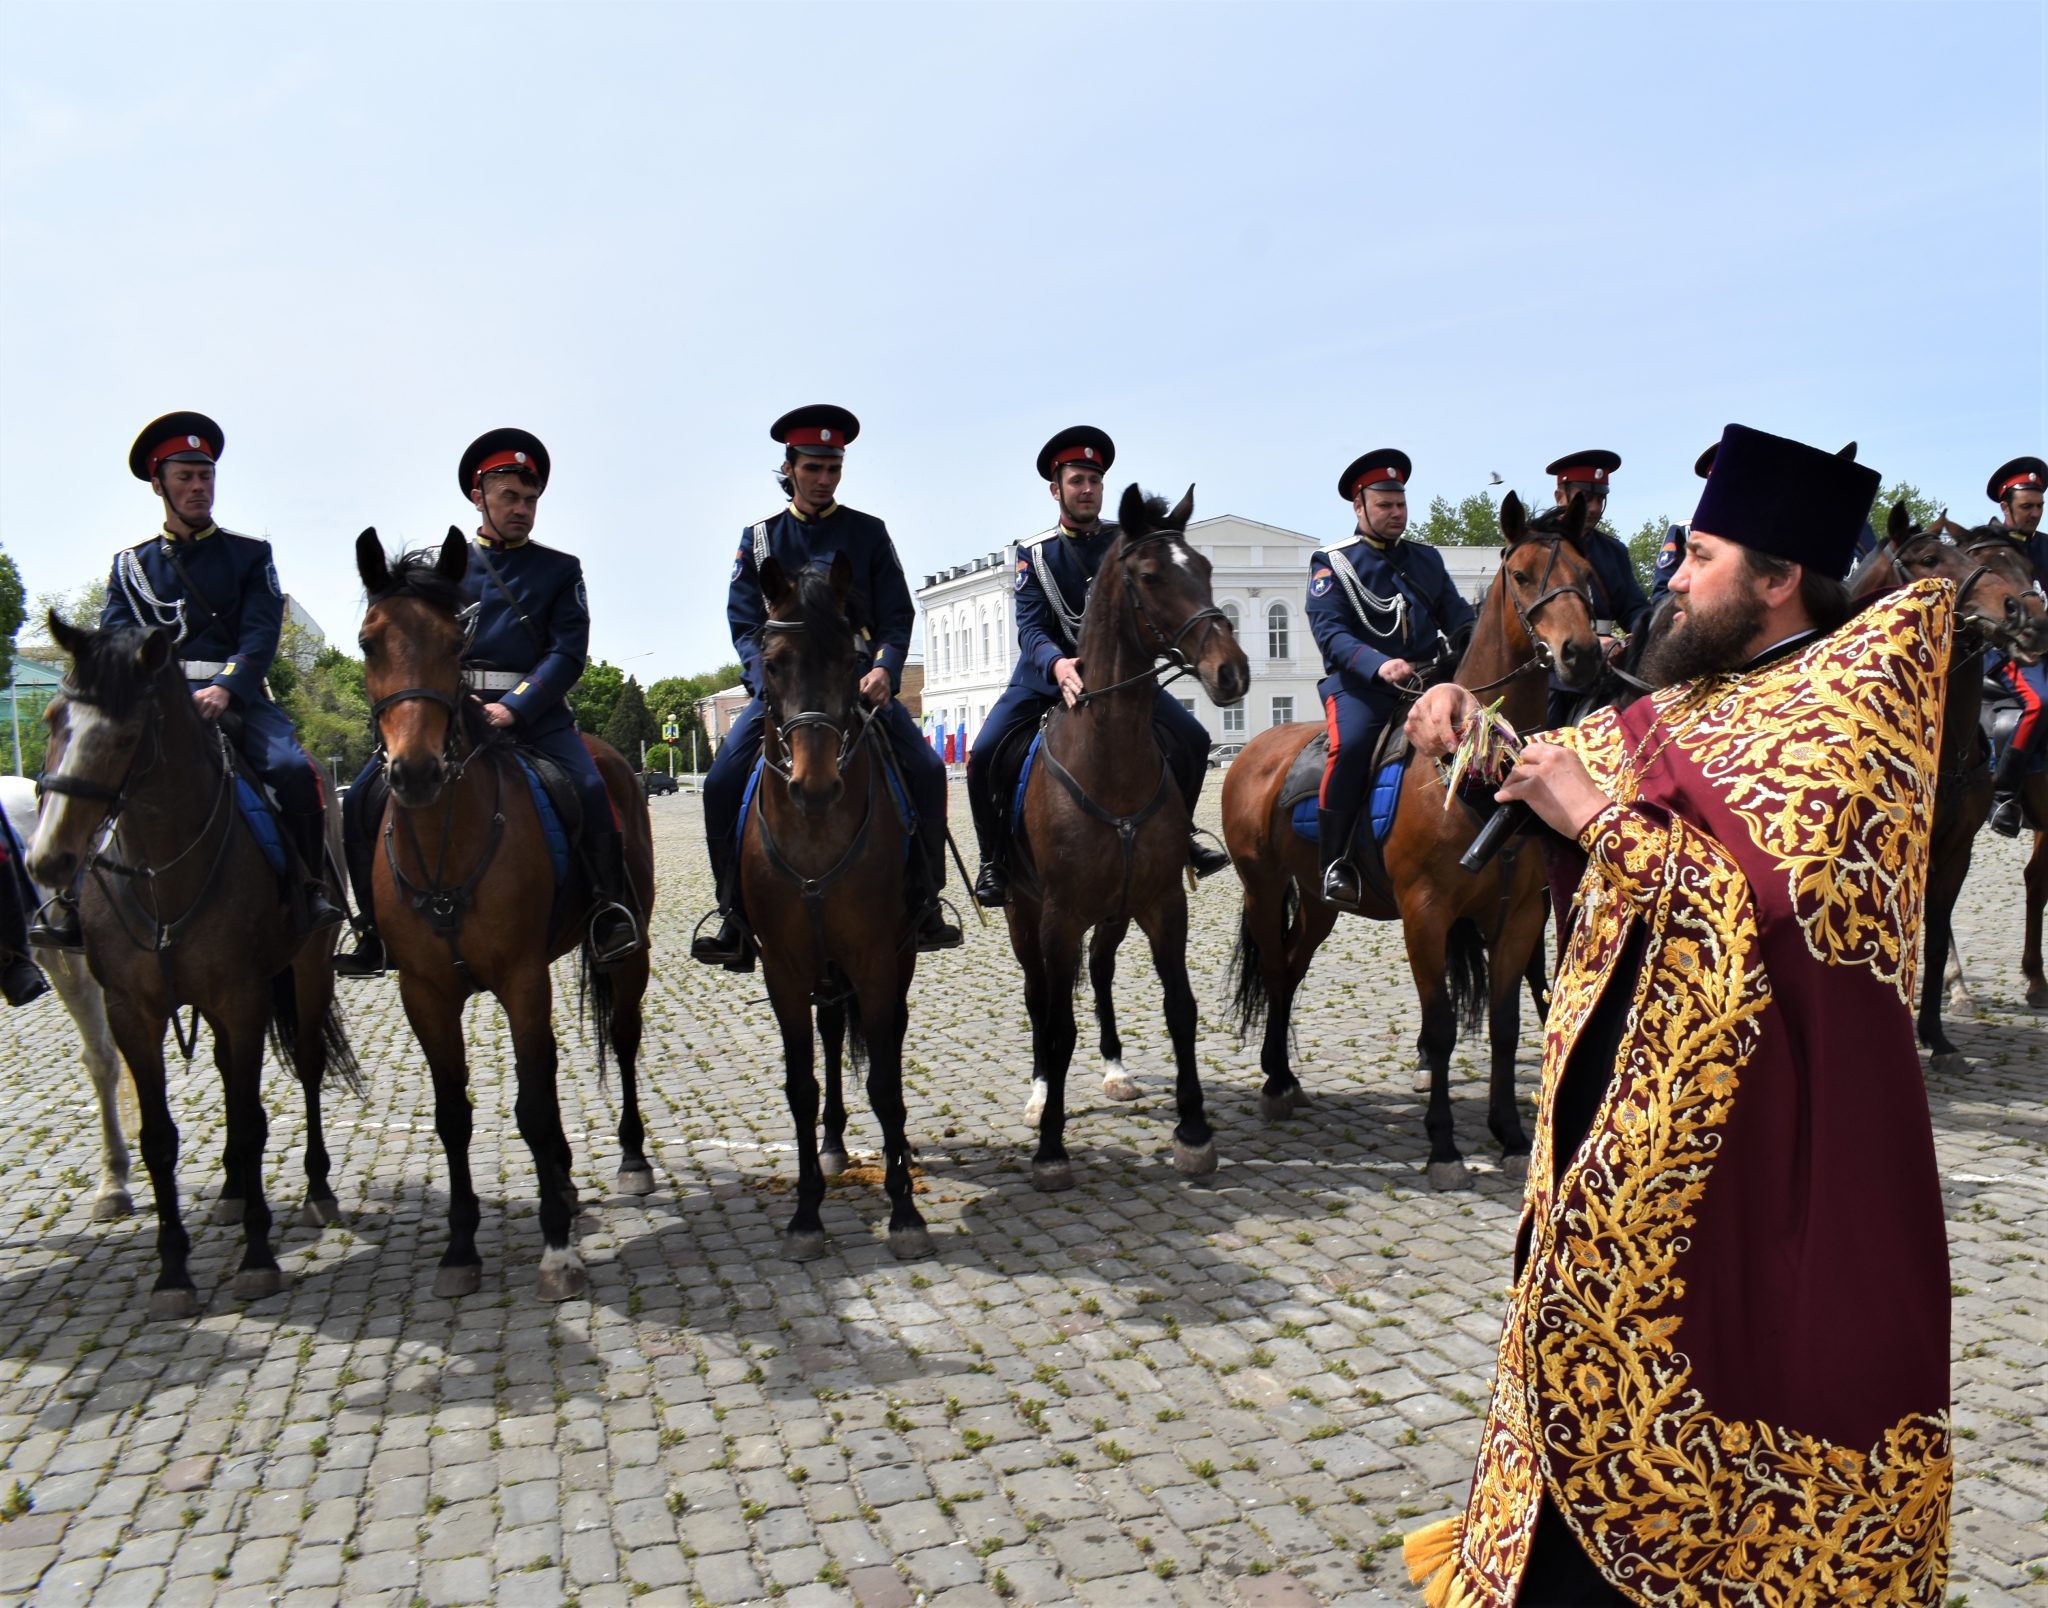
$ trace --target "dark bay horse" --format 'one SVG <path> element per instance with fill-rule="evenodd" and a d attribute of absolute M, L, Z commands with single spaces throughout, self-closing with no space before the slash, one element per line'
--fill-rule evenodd
<path fill-rule="evenodd" d="M 51 731 L 43 785 L 48 797 L 28 859 L 31 874 L 48 887 L 77 885 L 87 964 L 102 988 L 114 1038 L 133 1075 L 141 1119 L 140 1145 L 155 1195 L 160 1271 L 149 1302 L 150 1317 L 187 1317 L 199 1310 L 176 1188 L 178 1133 L 167 1099 L 163 1032 L 181 1007 L 192 1006 L 211 1030 L 226 1101 L 223 1207 L 243 1224 L 245 1250 L 232 1289 L 248 1300 L 276 1293 L 282 1280 L 269 1238 L 274 1216 L 262 1190 L 268 1122 L 260 1085 L 265 1038 L 300 1083 L 306 1098 L 308 1196 L 302 1219 L 315 1225 L 337 1219 L 319 1095 L 330 1068 L 358 1089 L 356 1064 L 333 1006 L 332 928 L 309 936 L 293 922 L 262 849 L 241 813 L 227 739 L 198 715 L 167 632 L 76 630 L 51 613 L 50 634 L 74 661 L 63 691 L 45 713 Z"/>
<path fill-rule="evenodd" d="M 799 1169 L 796 1210 L 785 1233 L 784 1255 L 802 1261 L 823 1255 L 827 1246 L 820 1212 L 826 1172 L 843 1171 L 845 1111 L 838 1076 L 840 1035 L 850 1030 L 856 1069 L 864 1060 L 869 1101 L 880 1128 L 891 1214 L 887 1241 L 898 1258 L 928 1257 L 935 1248 L 914 1200 L 902 1083 L 903 1047 L 917 954 L 904 884 L 909 841 L 888 770 L 886 738 L 875 732 L 856 688 L 865 664 L 846 612 L 852 568 L 842 554 L 826 570 L 814 565 L 792 577 L 771 556 L 759 568 L 768 615 L 761 633 L 763 767 L 739 845 L 741 886 L 783 1042 L 786 1094 L 796 1129 Z M 826 1145 L 818 1147 L 819 1091 L 814 1071 L 813 1005 L 827 1050 Z"/>
<path fill-rule="evenodd" d="M 1122 496 L 1119 533 L 1100 561 L 1081 620 L 1077 655 L 1089 689 L 1075 709 L 1056 707 L 1046 718 L 1043 743 L 1027 783 L 1016 851 L 1018 870 L 1005 911 L 1013 950 L 1024 972 L 1039 1134 L 1032 1176 L 1038 1189 L 1070 1188 L 1074 1177 L 1064 1142 L 1066 1080 L 1076 1040 L 1073 995 L 1083 936 L 1093 927 L 1089 963 L 1105 1060 L 1121 1060 L 1111 992 L 1115 952 L 1134 918 L 1145 933 L 1165 996 L 1165 1013 L 1176 1062 L 1176 1123 L 1172 1165 L 1185 1176 L 1206 1176 L 1218 1164 L 1195 1059 L 1196 1006 L 1187 975 L 1187 810 L 1152 733 L 1157 666 L 1162 659 L 1193 670 L 1214 703 L 1235 704 L 1250 687 L 1248 661 L 1211 593 L 1211 564 L 1186 542 L 1193 487 L 1170 512 L 1163 498 L 1147 498 L 1134 483 Z"/>
<path fill-rule="evenodd" d="M 482 1279 L 475 1234 L 481 1215 L 467 1160 L 473 1124 L 461 1012 L 471 994 L 488 991 L 503 1006 L 513 1039 L 517 1126 L 535 1160 L 543 1247 L 537 1290 L 543 1300 L 566 1300 L 587 1291 L 588 1278 L 569 1236 L 577 1205 L 557 1091 L 558 1049 L 552 1022 L 551 962 L 579 945 L 588 925 L 588 890 L 557 888 L 541 821 L 520 763 L 461 686 L 464 628 L 457 618 L 468 554 L 462 532 L 451 528 L 437 555 L 415 552 L 390 563 L 373 528 L 358 537 L 356 560 L 370 602 L 360 632 L 366 688 L 389 782 L 373 879 L 376 920 L 399 976 L 402 1002 L 431 1067 L 439 1132 L 450 1171 L 450 1242 L 436 1275 L 435 1294 L 445 1298 L 476 1292 Z M 620 1191 L 639 1194 L 654 1188 L 637 1100 L 637 1063 L 649 962 L 645 946 L 609 971 L 596 969 L 584 947 L 585 999 L 603 1073 L 607 1051 L 616 1054 L 622 1084 Z M 585 735 L 624 833 L 627 876 L 636 893 L 643 932 L 653 899 L 652 827 L 635 773 L 611 746 Z"/>
<path fill-rule="evenodd" d="M 1489 1003 L 1491 1066 L 1488 1122 L 1510 1176 L 1524 1172 L 1529 1147 L 1514 1097 L 1514 1063 L 1519 1037 L 1519 984 L 1538 956 L 1546 909 L 1541 858 L 1532 846 L 1512 844 L 1476 875 L 1457 864 L 1478 829 L 1473 812 L 1446 804 L 1434 767 L 1412 762 L 1403 777 L 1394 822 L 1382 851 L 1393 898 L 1370 891 L 1362 915 L 1375 920 L 1401 919 L 1411 975 L 1422 1006 L 1421 1053 L 1429 1069 L 1429 1182 L 1438 1189 L 1467 1181 L 1450 1108 L 1448 1067 L 1460 1024 L 1475 1032 L 1482 997 Z M 1298 723 L 1269 729 L 1248 743 L 1227 774 L 1223 794 L 1224 836 L 1245 891 L 1233 972 L 1238 1030 L 1246 1034 L 1264 1018 L 1262 1109 L 1269 1120 L 1283 1120 L 1306 1100 L 1288 1059 L 1292 1004 L 1316 952 L 1340 914 L 1320 898 L 1316 846 L 1298 836 L 1279 801 L 1290 767 L 1321 728 Z M 1592 571 L 1582 549 L 1584 501 L 1527 520 L 1519 499 L 1510 493 L 1501 507 L 1504 555 L 1454 679 L 1486 700 L 1497 691 L 1503 716 L 1521 733 L 1545 726 L 1548 671 L 1576 689 L 1592 686 L 1603 661 L 1593 626 Z"/>
<path fill-rule="evenodd" d="M 1962 528 L 1941 515 L 1926 529 L 1917 527 L 1903 502 L 1891 508 L 1885 539 L 1848 579 L 1852 597 L 1861 598 L 1915 580 L 1939 576 L 1957 587 L 1957 625 L 1944 696 L 1943 726 L 1925 902 L 1924 949 L 1917 1031 L 1935 1072 L 1960 1072 L 1967 1063 L 1944 1031 L 1942 1000 L 1952 940 L 1953 911 L 1970 868 L 1975 837 L 1990 814 L 1993 790 L 1990 761 L 1978 723 L 1983 699 L 1982 655 L 1988 646 L 2026 662 L 2048 650 L 2048 618 L 2024 553 L 1994 530 Z"/>

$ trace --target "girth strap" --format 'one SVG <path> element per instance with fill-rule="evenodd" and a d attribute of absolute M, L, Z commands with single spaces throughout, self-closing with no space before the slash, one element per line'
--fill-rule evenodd
<path fill-rule="evenodd" d="M 1161 754 L 1159 784 L 1149 802 L 1133 815 L 1116 816 L 1088 797 L 1078 782 L 1056 758 L 1048 741 L 1041 744 L 1040 757 L 1077 805 L 1090 817 L 1112 828 L 1118 833 L 1123 861 L 1123 874 L 1119 905 L 1119 920 L 1128 917 L 1130 888 L 1134 872 L 1135 836 L 1137 831 L 1163 804 L 1173 784 L 1171 770 Z"/>

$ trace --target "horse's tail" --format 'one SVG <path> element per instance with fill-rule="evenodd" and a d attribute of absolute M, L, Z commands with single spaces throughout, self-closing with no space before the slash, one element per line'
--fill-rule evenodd
<path fill-rule="evenodd" d="M 1260 945 L 1247 908 L 1241 911 L 1237 940 L 1226 972 L 1226 984 L 1232 995 L 1230 1010 L 1235 1031 L 1241 1043 L 1263 1025 L 1269 1006 Z M 1286 877 L 1280 895 L 1280 935 L 1283 946 L 1293 940 L 1301 913 L 1300 896 L 1293 877 Z"/>
<path fill-rule="evenodd" d="M 579 949 L 579 974 L 578 1009 L 596 1046 L 600 1087 L 604 1086 L 607 1080 L 609 1061 L 613 1053 L 614 990 L 611 973 L 596 966 L 590 940 L 586 937 Z"/>
<path fill-rule="evenodd" d="M 271 1007 L 268 1028 L 272 1052 L 296 1079 L 304 1076 L 299 1057 L 300 1025 L 296 993 L 296 967 L 289 967 L 273 975 L 269 982 Z M 352 1096 L 362 1097 L 366 1091 L 361 1069 L 348 1038 L 337 1003 L 331 993 L 317 1027 L 325 1078 L 338 1076 Z"/>
<path fill-rule="evenodd" d="M 1473 1036 L 1480 1032 L 1488 999 L 1488 959 L 1480 930 L 1472 918 L 1460 918 L 1451 925 L 1446 942 L 1446 965 L 1453 1011 L 1458 1030 L 1462 1035 Z"/>

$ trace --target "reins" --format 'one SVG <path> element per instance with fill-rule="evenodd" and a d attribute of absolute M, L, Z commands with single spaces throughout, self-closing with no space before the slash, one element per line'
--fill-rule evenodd
<path fill-rule="evenodd" d="M 1524 606 L 1506 569 L 1506 560 L 1516 548 L 1533 542 L 1546 547 L 1546 563 L 1536 583 L 1539 589 L 1545 588 L 1558 559 L 1560 545 L 1569 538 L 1561 533 L 1526 535 L 1503 554 L 1499 589 L 1515 614 L 1533 648 L 1533 657 L 1498 678 L 1466 689 L 1476 694 L 1495 690 L 1528 675 L 1548 672 L 1554 667 L 1548 644 L 1535 632 L 1534 616 L 1548 603 L 1561 597 L 1579 597 L 1586 605 L 1590 619 L 1595 609 L 1595 601 L 1589 585 L 1562 585 L 1540 590 L 1538 597 Z M 1624 674 L 1623 678 L 1643 691 L 1648 689 Z"/>
<path fill-rule="evenodd" d="M 1220 623 L 1227 627 L 1228 618 L 1219 607 L 1213 605 L 1192 612 L 1171 637 L 1145 604 L 1129 568 L 1130 554 L 1154 541 L 1184 539 L 1179 533 L 1163 529 L 1128 543 L 1118 539 L 1118 561 L 1124 602 L 1135 621 L 1151 631 L 1154 645 L 1153 664 L 1137 674 L 1101 688 L 1085 690 L 1075 698 L 1073 707 L 1078 711 L 1090 703 L 1125 688 L 1153 680 L 1160 688 L 1198 671 L 1181 646 L 1182 640 L 1199 624 L 1211 629 Z M 1139 647 L 1146 646 L 1142 635 L 1138 636 Z M 1162 675 L 1162 661 L 1171 669 Z"/>

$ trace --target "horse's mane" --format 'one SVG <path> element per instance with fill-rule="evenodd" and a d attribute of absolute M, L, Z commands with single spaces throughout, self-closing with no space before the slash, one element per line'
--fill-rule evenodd
<path fill-rule="evenodd" d="M 441 548 L 422 548 L 407 551 L 389 566 L 388 584 L 368 596 L 369 604 L 373 605 L 395 598 L 415 598 L 451 615 L 457 614 L 463 605 L 461 584 L 442 575 L 437 568 Z"/>
<path fill-rule="evenodd" d="M 79 701 L 103 710 L 115 719 L 124 719 L 152 693 L 156 678 L 145 674 L 138 666 L 137 655 L 149 633 L 133 626 L 87 631 L 65 679 L 67 690 Z M 178 662 L 172 657 L 158 676 L 168 673 Z"/>
<path fill-rule="evenodd" d="M 1123 535 L 1127 539 L 1146 536 L 1162 530 L 1172 509 L 1166 498 L 1157 494 L 1145 494 L 1142 501 L 1143 521 L 1136 530 L 1127 524 L 1123 529 Z"/>
<path fill-rule="evenodd" d="M 1553 505 L 1528 518 L 1525 529 L 1528 536 L 1540 536 L 1564 533 L 1568 526 L 1570 510 L 1567 505 Z M 1589 531 L 1594 527 L 1587 525 L 1584 531 Z"/>
<path fill-rule="evenodd" d="M 850 654 L 854 648 L 853 626 L 833 595 L 829 568 L 813 561 L 795 576 L 796 606 L 792 619 L 800 619 L 825 654 L 835 656 Z"/>

